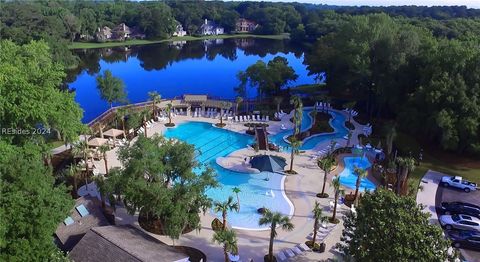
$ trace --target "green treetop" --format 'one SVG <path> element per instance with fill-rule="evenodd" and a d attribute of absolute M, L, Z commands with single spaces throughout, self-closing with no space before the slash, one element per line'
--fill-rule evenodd
<path fill-rule="evenodd" d="M 148 219 L 152 219 L 160 221 L 166 234 L 173 239 L 177 239 L 185 228 L 198 228 L 200 224 L 199 211 L 205 211 L 211 207 L 211 201 L 205 194 L 206 189 L 218 185 L 210 168 L 204 169 L 199 175 L 192 171 L 200 165 L 195 161 L 194 147 L 186 143 L 167 139 L 163 137 L 155 135 L 149 138 L 140 135 L 136 143 L 120 150 L 119 157 L 124 167 L 121 173 L 122 178 L 111 181 L 107 179 L 104 185 L 110 189 L 114 189 L 122 195 L 128 211 L 132 214 L 138 211 Z M 128 183 L 121 186 L 109 184 L 128 180 Z M 109 190 L 104 190 L 107 195 Z"/>
<path fill-rule="evenodd" d="M 124 89 L 125 87 L 123 81 L 119 78 L 113 76 L 110 70 L 105 70 L 103 76 L 99 75 L 96 79 L 97 83 L 97 88 L 99 89 L 101 98 L 110 104 L 110 107 L 112 107 L 113 103 L 126 102 L 126 94 Z"/>
<path fill-rule="evenodd" d="M 2 134 L 2 138 L 17 144 L 22 143 L 34 136 L 41 137 L 37 134 L 33 134 L 32 130 L 38 126 L 51 127 L 57 130 L 66 139 L 73 140 L 83 128 L 81 124 L 82 112 L 78 105 L 74 101 L 74 95 L 60 89 L 65 74 L 61 65 L 52 61 L 50 50 L 45 42 L 34 42 L 21 46 L 17 45 L 10 41 L 0 41 L 0 127 L 5 128 L 15 128 L 30 131 L 29 134 L 17 135 Z"/>
<path fill-rule="evenodd" d="M 421 208 L 412 197 L 400 197 L 389 191 L 380 189 L 370 193 L 366 193 L 356 209 L 356 215 L 349 213 L 344 222 L 345 228 L 342 235 L 341 249 L 350 257 L 357 261 L 446 261 L 449 243 L 442 234 L 442 229 L 438 226 L 429 223 L 429 214 L 423 212 Z"/>
<path fill-rule="evenodd" d="M 50 257 L 57 252 L 52 236 L 58 226 L 68 215 L 73 203 L 67 189 L 64 185 L 56 186 L 50 169 L 45 167 L 38 147 L 28 143 L 22 147 L 10 146 L 0 140 L 0 257 L 0 261 L 50 261 Z"/>

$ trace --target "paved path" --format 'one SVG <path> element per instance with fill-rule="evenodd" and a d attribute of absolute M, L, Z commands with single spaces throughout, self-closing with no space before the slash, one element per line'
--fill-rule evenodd
<path fill-rule="evenodd" d="M 422 179 L 420 183 L 420 188 L 417 194 L 416 200 L 418 204 L 424 205 L 424 212 L 430 213 L 430 223 L 439 225 L 438 218 L 436 210 L 436 197 L 437 191 L 441 178 L 444 174 L 435 171 L 429 170 Z"/>

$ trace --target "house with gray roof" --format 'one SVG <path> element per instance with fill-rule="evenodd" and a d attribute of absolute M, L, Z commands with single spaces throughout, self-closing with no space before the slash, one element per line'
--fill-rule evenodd
<path fill-rule="evenodd" d="M 212 21 L 205 19 L 203 24 L 200 27 L 200 33 L 203 35 L 217 35 L 224 34 L 224 28 L 219 26 Z"/>
<path fill-rule="evenodd" d="M 130 225 L 123 225 L 121 226 L 114 226 L 98 227 L 90 229 L 89 231 L 73 249 L 68 255 L 74 262 L 128 262 L 132 261 L 157 262 L 186 262 L 190 261 L 188 256 L 174 248 L 163 243 L 148 234 L 142 230 Z"/>
<path fill-rule="evenodd" d="M 88 196 L 79 197 L 75 202 L 75 207 L 70 211 L 70 215 L 63 222 L 59 224 L 55 233 L 55 240 L 60 248 L 65 251 L 70 251 L 82 238 L 91 228 L 95 227 L 108 226 L 110 225 L 101 208 L 101 202 L 96 198 Z"/>

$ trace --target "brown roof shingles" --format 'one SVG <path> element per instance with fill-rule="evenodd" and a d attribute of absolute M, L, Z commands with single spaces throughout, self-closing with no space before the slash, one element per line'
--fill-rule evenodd
<path fill-rule="evenodd" d="M 62 250 L 68 251 L 72 249 L 82 238 L 91 228 L 96 227 L 102 226 L 106 226 L 110 225 L 108 221 L 104 215 L 101 209 L 101 204 L 99 200 L 95 198 L 88 196 L 84 196 L 86 197 L 81 197 L 76 200 L 75 206 L 70 212 L 70 216 L 74 221 L 74 223 L 68 226 L 61 222 L 57 228 L 55 234 L 62 246 Z M 75 208 L 82 204 L 83 204 L 89 212 L 89 215 L 82 217 Z"/>
<path fill-rule="evenodd" d="M 145 261 L 167 262 L 188 261 L 188 256 L 161 242 L 141 230 L 129 225 L 122 226 L 112 226 L 92 228 L 73 249 L 69 254 L 69 257 L 76 262 L 87 262 L 134 261 Z"/>

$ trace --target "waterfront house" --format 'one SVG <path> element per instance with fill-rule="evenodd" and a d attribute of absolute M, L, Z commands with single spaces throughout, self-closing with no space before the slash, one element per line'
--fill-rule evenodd
<path fill-rule="evenodd" d="M 111 39 L 113 34 L 111 29 L 109 27 L 105 26 L 100 28 L 98 28 L 96 33 L 95 34 L 95 39 L 100 42 L 103 42 Z"/>
<path fill-rule="evenodd" d="M 145 261 L 168 262 L 189 262 L 189 256 L 173 247 L 167 245 L 139 229 L 131 225 L 124 225 L 122 226 L 114 226 L 98 227 L 90 229 L 81 240 L 68 255 L 73 261 L 80 262 L 90 262 L 94 261 L 109 262 Z"/>
<path fill-rule="evenodd" d="M 185 36 L 187 33 L 183 28 L 182 24 L 177 21 L 176 28 L 174 32 L 173 31 L 173 36 Z"/>
<path fill-rule="evenodd" d="M 106 26 L 97 29 L 97 31 L 95 35 L 95 39 L 99 42 L 112 41 L 123 41 L 127 39 L 141 39 L 145 38 L 145 34 L 144 34 L 137 28 L 132 28 L 128 27 L 125 23 L 121 23 L 112 29 Z"/>
<path fill-rule="evenodd" d="M 224 28 L 217 25 L 212 21 L 205 19 L 203 24 L 201 25 L 200 29 L 200 33 L 203 35 L 217 35 L 224 34 Z"/>
<path fill-rule="evenodd" d="M 124 23 L 122 23 L 113 28 L 112 33 L 113 33 L 112 37 L 117 40 L 122 40 L 129 39 L 131 36 L 131 29 Z"/>
<path fill-rule="evenodd" d="M 255 22 L 244 18 L 241 18 L 237 20 L 236 25 L 236 32 L 244 32 L 242 33 L 249 32 L 253 32 L 258 26 L 259 25 Z"/>

